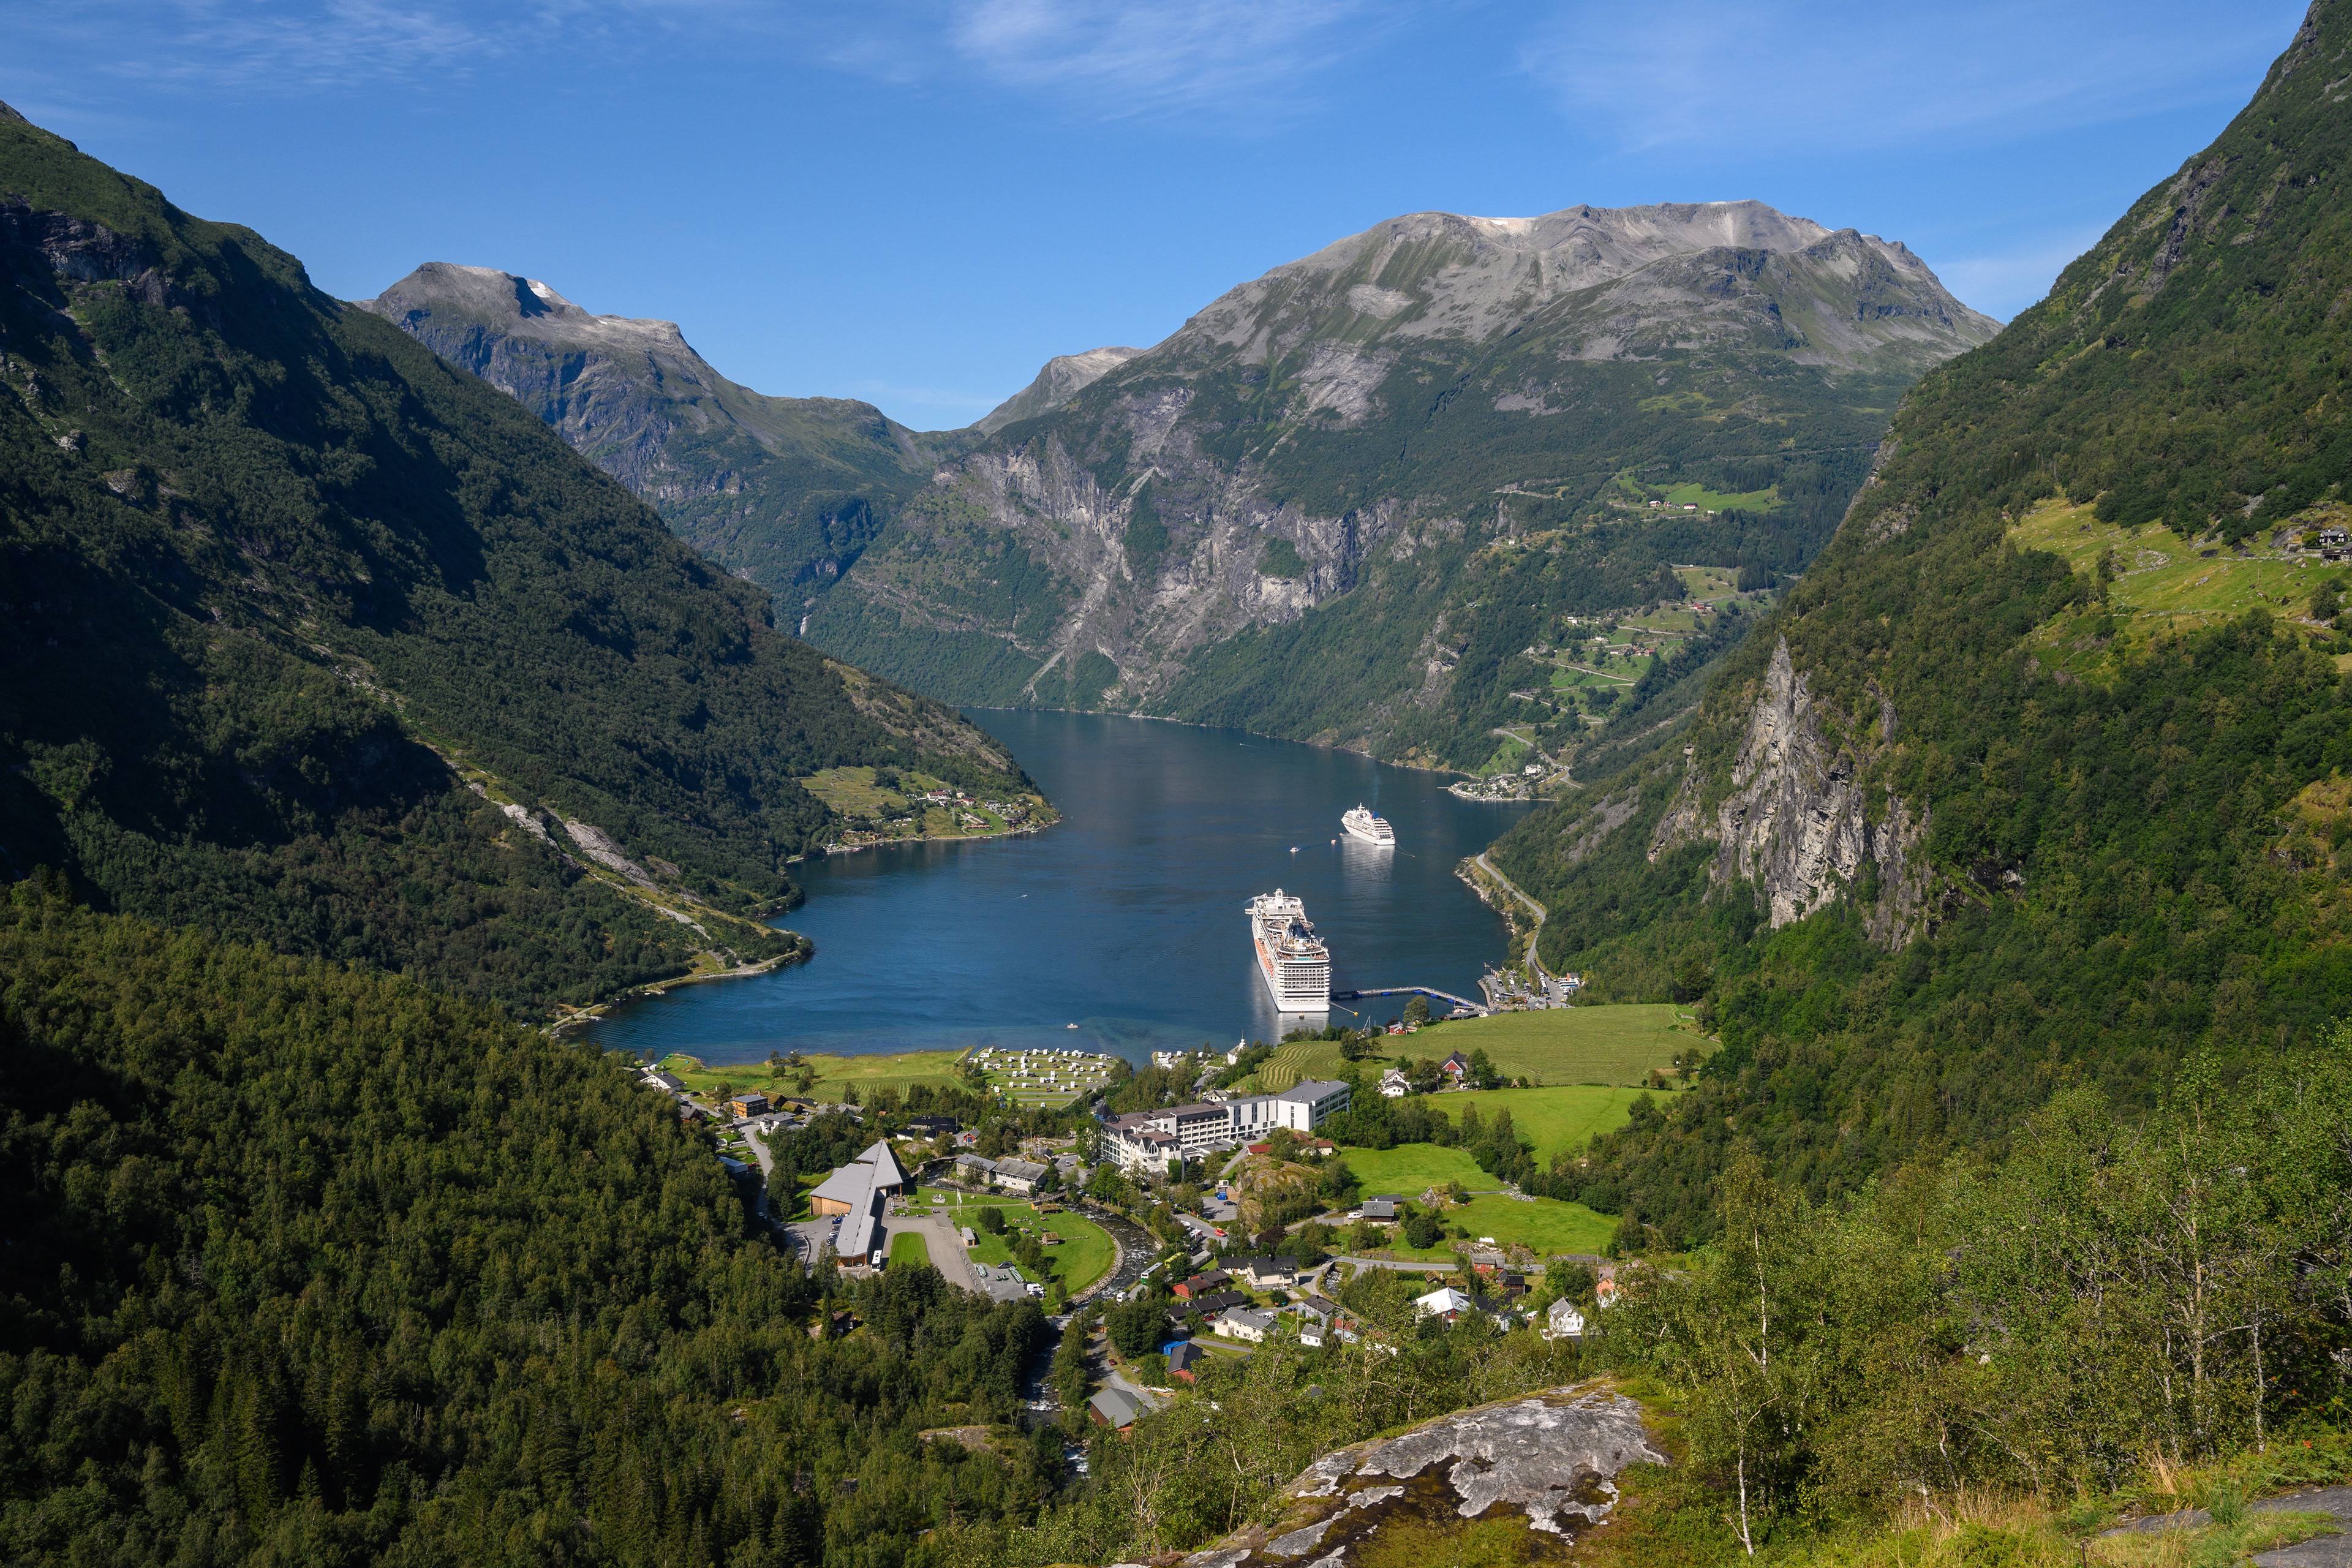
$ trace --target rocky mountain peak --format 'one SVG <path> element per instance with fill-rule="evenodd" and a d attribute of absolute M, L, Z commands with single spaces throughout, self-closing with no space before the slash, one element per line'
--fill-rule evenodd
<path fill-rule="evenodd" d="M 1044 414 L 1059 405 L 1110 371 L 1148 351 L 1132 347 L 1104 346 L 1049 359 L 1030 384 L 975 423 L 974 429 L 989 435 L 1010 424 Z"/>
<path fill-rule="evenodd" d="M 26 117 L 5 102 L 0 102 L 0 122 L 30 123 Z"/>
<path fill-rule="evenodd" d="M 1491 342 L 1525 326 L 1547 308 L 1666 263 L 1726 250 L 1791 258 L 1851 280 L 1868 261 L 1904 288 L 1934 295 L 1936 308 L 1924 312 L 1956 323 L 1955 350 L 1989 336 L 1999 325 L 1952 299 L 1923 261 L 1905 246 L 1850 228 L 1836 230 L 1752 200 L 1603 208 L 1583 205 L 1533 217 L 1491 217 L 1425 211 L 1391 218 L 1231 289 L 1190 321 L 1170 342 L 1209 352 L 1240 350 L 1244 360 L 1262 363 L 1317 337 L 1362 343 L 1385 336 Z"/>
<path fill-rule="evenodd" d="M 594 314 L 576 305 L 545 283 L 494 268 L 427 261 L 373 300 L 356 302 L 362 307 L 407 327 L 429 319 L 478 325 L 505 335 L 613 353 L 635 350 L 687 359 L 708 369 L 673 321 Z"/>

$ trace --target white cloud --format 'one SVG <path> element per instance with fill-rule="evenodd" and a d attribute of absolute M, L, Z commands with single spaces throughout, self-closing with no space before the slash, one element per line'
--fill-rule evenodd
<path fill-rule="evenodd" d="M 1327 68 L 1380 38 L 1403 19 L 1398 0 L 887 0 L 810 19 L 825 42 L 820 53 L 827 64 L 895 83 L 975 84 L 1017 94 L 1079 120 L 1100 121 L 1231 111 L 1234 131 L 1289 121 L 1318 106 L 1312 84 Z"/>
<path fill-rule="evenodd" d="M 457 75 L 504 52 L 512 25 L 452 5 L 381 0 L 324 0 L 314 4 L 275 0 L 173 0 L 161 4 L 122 0 L 78 0 L 39 6 L 24 16 L 29 29 L 58 54 L 84 53 L 87 69 L 154 84 L 303 92 L 358 80 Z"/>
<path fill-rule="evenodd" d="M 1300 89 L 1327 67 L 1381 36 L 1402 0 L 22 0 L 10 26 L 68 77 L 77 70 L 165 86 L 298 95 L 370 82 L 461 83 L 573 54 L 622 58 L 683 45 L 707 55 L 745 51 L 831 67 L 896 84 L 985 88 L 1012 92 L 1091 121 L 1244 107 L 1252 121 L 1283 118 L 1307 106 Z"/>
<path fill-rule="evenodd" d="M 1265 90 L 1293 86 L 1360 45 L 1377 26 L 1360 0 L 1290 0 L 1286 5 L 1248 0 L 1202 0 L 1158 4 L 1121 0 L 970 0 L 955 7 L 946 37 L 956 54 L 1001 85 L 1078 101 L 1097 112 L 1118 116 L 1240 102 Z"/>
<path fill-rule="evenodd" d="M 1991 142 L 2205 102 L 2237 102 L 2292 36 L 2303 5 L 2277 0 L 2221 8 L 2174 0 L 2084 0 L 2062 7 L 2033 0 L 1962 0 L 1933 6 L 1892 6 L 1853 0 L 1658 0 L 1638 7 L 1614 0 L 1569 0 L 1521 48 L 1519 65 L 1603 141 L 1632 148 L 1711 146 L 1755 150 L 1875 150 L 1939 139 Z"/>
<path fill-rule="evenodd" d="M 611 51 L 641 47 L 648 39 L 717 30 L 734 36 L 773 30 L 775 12 L 751 0 L 507 0 L 501 4 L 445 0 L 30 0 L 11 20 L 55 64 L 153 85 L 297 95 L 383 80 L 455 83 L 566 50 Z"/>

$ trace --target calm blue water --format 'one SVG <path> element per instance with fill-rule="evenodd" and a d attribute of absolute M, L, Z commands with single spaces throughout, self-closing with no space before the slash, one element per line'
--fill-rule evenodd
<path fill-rule="evenodd" d="M 1487 847 L 1527 807 L 1465 802 L 1446 793 L 1439 777 L 1336 752 L 1223 731 L 1099 715 L 973 710 L 967 716 L 1008 744 L 1064 816 L 1040 835 L 990 842 L 911 845 L 814 858 L 793 868 L 809 899 L 782 921 L 815 942 L 812 962 L 769 975 L 693 985 L 628 1004 L 592 1030 L 604 1047 L 691 1052 L 714 1064 L 760 1060 L 777 1048 L 858 1053 L 996 1044 L 1095 1047 L 1145 1063 L 1150 1051 L 1276 1037 L 1280 1027 L 1257 972 L 1243 904 L 1278 885 L 1305 898 L 1308 915 L 1333 951 L 1335 988 L 1422 984 L 1475 998 L 1481 969 L 1505 955 L 1506 926 L 1453 875 L 1457 861 Z M 1393 823 L 1400 847 L 1378 851 L 1343 836 L 1338 816 L 1360 799 Z M 1336 1005 L 1331 1021 L 1394 1017 L 1403 998 Z"/>

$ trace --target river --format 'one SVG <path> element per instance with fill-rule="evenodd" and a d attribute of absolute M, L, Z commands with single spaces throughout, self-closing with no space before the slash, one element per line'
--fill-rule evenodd
<path fill-rule="evenodd" d="M 620 1005 L 589 1037 L 606 1048 L 689 1052 L 714 1065 L 761 1060 L 776 1048 L 857 1054 L 986 1045 L 1085 1047 L 1146 1062 L 1150 1051 L 1276 1037 L 1282 1025 L 1259 978 L 1243 904 L 1276 886 L 1304 897 L 1309 917 L 1332 950 L 1335 989 L 1419 984 L 1475 998 L 1481 970 L 1506 955 L 1507 926 L 1453 872 L 1528 810 L 1525 805 L 1465 802 L 1445 791 L 1444 776 L 1378 763 L 1360 755 L 1219 730 L 1103 715 L 983 709 L 966 715 L 1008 745 L 1062 814 L 1061 823 L 1033 836 L 986 841 L 903 845 L 814 858 L 793 868 L 809 898 L 782 921 L 816 944 L 811 962 L 765 975 L 689 985 Z M 1338 817 L 1360 800 L 1392 822 L 1399 847 L 1383 851 L 1346 837 Z M 1331 1022 L 1393 1018 L 1402 997 L 1334 1005 Z"/>

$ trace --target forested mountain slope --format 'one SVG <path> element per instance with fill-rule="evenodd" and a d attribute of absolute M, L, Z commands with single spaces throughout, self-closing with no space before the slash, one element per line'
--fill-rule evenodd
<path fill-rule="evenodd" d="M 929 480 L 937 439 L 918 437 L 866 403 L 849 399 L 768 397 L 723 377 L 686 342 L 675 322 L 594 315 L 565 300 L 544 283 L 483 268 L 428 262 L 360 307 L 392 321 L 429 347 L 518 399 L 589 458 L 660 511 L 674 531 L 717 563 L 800 607 L 835 582 L 910 493 Z"/>
<path fill-rule="evenodd" d="M 935 1524 L 1023 1519 L 1057 1479 L 1060 1456 L 975 1454 L 915 1436 L 929 1426 L 1016 1419 L 1023 1363 L 1045 1333 L 1034 1305 L 995 1305 L 915 1268 L 847 1288 L 807 1274 L 748 1227 L 744 1204 L 706 1142 L 612 1060 L 408 983 L 89 912 L 26 880 L 0 894 L 0 1166 L 11 1198 L 0 1224 L 0 1554 L 10 1564 L 687 1564 L 897 1565 Z M 818 1342 L 807 1331 L 831 1308 L 854 1312 L 871 1332 Z"/>
<path fill-rule="evenodd" d="M 773 627 L 767 595 L 715 569 L 511 400 L 382 321 L 313 289 L 297 261 L 242 227 L 200 220 L 10 112 L 0 123 L 0 866 L 66 868 L 84 893 L 119 908 L 298 952 L 362 961 L 518 1005 L 574 1001 L 687 969 L 699 953 L 751 958 L 791 951 L 793 941 L 744 917 L 790 898 L 785 861 L 812 844 L 828 814 L 795 780 L 836 763 L 895 761 L 988 785 L 1018 773 L 1003 751 L 940 706 L 873 684 L 854 694 L 839 668 Z"/>
<path fill-rule="evenodd" d="M 2308 1037 L 2352 1001 L 2346 871 L 2352 868 L 2352 700 L 2338 561 L 2313 547 L 2344 521 L 2352 435 L 2344 399 L 2352 348 L 2352 125 L 2341 80 L 2352 68 L 2352 6 L 2323 0 L 2230 128 L 2138 204 L 1994 342 L 1927 375 L 1897 412 L 1883 462 L 1820 562 L 1714 684 L 1696 721 L 1592 754 L 1576 799 L 1533 815 L 1502 842 L 1496 859 L 1551 910 L 1542 938 L 1549 963 L 1596 973 L 1606 993 L 1704 996 L 1726 1042 L 1697 1089 L 1601 1147 L 1584 1198 L 1682 1239 L 1705 1232 L 1709 1179 L 1743 1141 L 1817 1193 L 1848 1187 L 1913 1150 L 1998 1145 L 2020 1114 L 2069 1082 L 2089 1081 L 2126 1105 L 2152 1101 L 2192 1052 L 2239 1062 Z"/>
<path fill-rule="evenodd" d="M 1554 700 L 1543 656 L 1579 619 L 1683 596 L 1673 563 L 1796 572 L 1828 539 L 1902 391 L 1930 365 L 1991 335 L 1995 324 L 1961 305 L 1906 247 L 1747 202 L 1565 211 L 1527 220 L 1422 213 L 1391 220 L 1228 291 L 1162 343 L 1105 372 L 1058 406 L 1005 425 L 910 500 L 812 616 L 809 634 L 826 647 L 947 700 L 1141 710 L 1460 765 L 1486 756 L 1496 724 L 1535 721 L 1559 745 L 1582 731 Z"/>

